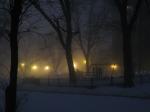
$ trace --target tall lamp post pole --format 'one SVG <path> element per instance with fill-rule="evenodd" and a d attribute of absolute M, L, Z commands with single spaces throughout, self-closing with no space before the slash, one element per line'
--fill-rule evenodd
<path fill-rule="evenodd" d="M 111 67 L 112 71 L 111 75 L 111 79 L 110 84 L 113 85 L 113 76 L 118 67 L 117 64 L 112 64 Z"/>

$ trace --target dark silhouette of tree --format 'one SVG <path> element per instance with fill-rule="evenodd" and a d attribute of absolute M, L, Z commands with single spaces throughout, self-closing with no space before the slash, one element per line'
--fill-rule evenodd
<path fill-rule="evenodd" d="M 10 79 L 8 87 L 6 89 L 6 93 L 5 108 L 5 112 L 16 112 L 16 96 L 17 84 L 17 80 L 18 64 L 18 32 L 20 20 L 20 18 L 22 11 L 22 7 L 23 1 L 21 0 L 10 0 L 10 4 L 9 2 L 10 8 L 10 16 L 11 20 L 10 29 L 10 35 L 9 33 L 10 39 L 11 56 L 11 60 L 10 75 Z"/>
<path fill-rule="evenodd" d="M 137 0 L 132 1 L 126 0 L 115 0 L 116 5 L 119 11 L 121 23 L 122 30 L 123 42 L 123 57 L 124 73 L 124 85 L 127 87 L 132 87 L 134 84 L 134 74 L 132 58 L 132 34 L 134 27 L 136 21 L 138 17 L 140 8 L 142 3 L 142 0 L 139 0 L 135 1 Z"/>
<path fill-rule="evenodd" d="M 145 3 L 149 12 L 150 12 L 150 1 L 148 0 L 144 0 Z"/>
<path fill-rule="evenodd" d="M 85 25 L 84 24 L 85 30 L 86 31 L 82 31 L 83 27 L 82 25 L 81 27 L 81 22 L 79 17 L 77 21 L 78 28 L 76 29 L 79 30 L 78 41 L 79 45 L 81 49 L 81 51 L 82 51 L 86 61 L 86 72 L 89 72 L 90 71 L 91 59 L 91 55 L 92 55 L 94 50 L 99 48 L 96 48 L 99 43 L 101 39 L 100 31 L 101 31 L 104 26 L 104 20 L 106 19 L 105 16 L 105 8 L 102 13 L 101 11 L 100 14 L 94 14 L 95 4 L 93 1 L 90 1 L 90 5 L 87 18 L 88 19 Z M 81 14 L 77 14 L 78 18 L 79 16 Z M 76 12 L 79 13 L 79 12 L 80 11 Z"/>
<path fill-rule="evenodd" d="M 71 7 L 71 2 L 72 1 L 68 0 L 63 1 L 65 0 L 59 0 L 65 19 L 66 25 L 66 34 L 67 32 L 66 43 L 65 48 L 67 63 L 68 61 L 68 66 L 70 74 L 70 79 L 74 84 L 76 80 L 76 79 L 73 61 L 72 54 L 72 44 L 73 34 L 72 30 L 73 32 L 72 26 L 72 22 Z"/>
<path fill-rule="evenodd" d="M 51 17 L 47 15 L 45 11 L 41 8 L 40 3 L 41 2 L 35 3 L 35 1 L 32 1 L 32 3 L 34 6 L 49 23 L 53 28 L 55 31 L 60 42 L 62 46 L 65 51 L 66 58 L 68 66 L 69 73 L 70 83 L 75 84 L 76 80 L 76 77 L 74 68 L 73 64 L 72 49 L 73 32 L 72 23 L 71 1 L 69 0 L 59 0 L 57 1 L 61 8 L 61 10 L 63 17 L 58 17 Z M 62 18 L 63 18 L 63 23 L 65 24 L 64 27 L 62 26 L 60 21 L 62 21 Z"/>
<path fill-rule="evenodd" d="M 31 5 L 28 0 L 8 0 L 10 1 L 5 1 L 7 7 L 5 8 L 6 7 L 2 8 L 7 11 L 10 16 L 10 31 L 7 32 L 8 36 L 8 40 L 10 44 L 11 57 L 10 74 L 9 84 L 6 89 L 5 94 L 5 112 L 16 112 L 17 108 L 16 102 L 17 96 L 16 94 L 17 90 L 17 82 L 18 66 L 18 45 L 19 37 L 18 39 L 19 31 L 19 27 L 22 21 L 23 17 L 26 12 L 30 7 Z M 25 5 L 25 7 L 22 6 Z"/>

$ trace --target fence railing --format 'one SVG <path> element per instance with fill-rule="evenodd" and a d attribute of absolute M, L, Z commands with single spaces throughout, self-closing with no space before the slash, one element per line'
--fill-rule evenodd
<path fill-rule="evenodd" d="M 114 76 L 116 77 L 109 76 L 97 77 L 89 76 L 87 77 L 81 77 L 77 78 L 76 84 L 73 86 L 80 87 L 95 87 L 104 86 L 121 85 L 123 82 L 123 76 Z M 19 82 L 19 84 L 24 85 L 28 84 L 29 86 L 30 84 L 40 86 L 38 85 L 49 86 L 54 86 L 65 87 L 69 87 L 73 85 L 71 84 L 70 83 L 68 78 L 55 78 L 51 79 L 43 78 L 44 79 L 40 78 L 24 78 L 26 79 L 21 79 L 23 80 Z M 134 81 L 136 84 L 139 83 L 150 83 L 150 74 L 140 74 L 135 76 Z"/>

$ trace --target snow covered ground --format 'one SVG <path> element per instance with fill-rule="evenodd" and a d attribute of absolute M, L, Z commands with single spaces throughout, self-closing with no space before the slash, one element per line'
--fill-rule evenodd
<path fill-rule="evenodd" d="M 24 112 L 150 112 L 150 84 L 142 84 L 144 85 L 139 85 L 133 88 L 110 87 L 101 87 L 93 89 L 84 88 L 54 87 L 45 87 L 41 88 L 35 87 L 30 86 L 30 88 L 22 88 L 19 93 L 24 93 L 24 92 L 28 94 L 28 100 L 23 107 Z"/>
<path fill-rule="evenodd" d="M 142 85 L 138 85 L 133 88 L 123 88 L 115 86 L 104 86 L 92 89 L 87 88 L 83 88 L 63 87 L 55 87 L 28 85 L 27 85 L 23 87 L 19 86 L 18 91 L 18 97 L 23 96 L 23 98 L 25 93 L 27 99 L 23 105 L 21 105 L 21 112 L 150 112 L 150 84 L 144 84 Z M 2 97 L 1 96 L 0 101 L 2 101 Z"/>
<path fill-rule="evenodd" d="M 81 95 L 59 94 L 41 93 L 35 92 L 31 92 L 28 97 L 29 97 L 28 101 L 26 103 L 23 108 L 24 111 L 22 112 L 150 112 L 150 100 L 144 99 L 129 98 L 104 96 L 99 96 Z"/>
<path fill-rule="evenodd" d="M 150 99 L 150 84 L 144 84 L 142 85 L 136 85 L 135 87 L 131 88 L 125 88 L 114 86 L 102 86 L 97 88 L 91 89 L 87 88 L 69 87 L 56 87 L 40 86 L 30 85 L 24 86 L 19 87 L 19 91 L 37 92 L 49 93 L 53 93 L 74 94 L 86 95 L 103 96 L 113 96 L 126 97 L 130 97 L 141 98 Z"/>

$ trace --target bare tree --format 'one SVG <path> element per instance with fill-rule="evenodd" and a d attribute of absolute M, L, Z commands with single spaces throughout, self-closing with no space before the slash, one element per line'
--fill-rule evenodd
<path fill-rule="evenodd" d="M 10 6 L 11 25 L 10 28 L 10 40 L 11 56 L 11 60 L 10 77 L 9 85 L 6 89 L 5 112 L 16 112 L 16 97 L 17 83 L 17 79 L 18 63 L 18 32 L 20 20 L 20 18 L 22 11 L 22 7 L 23 1 L 21 0 L 11 0 L 9 4 Z"/>
<path fill-rule="evenodd" d="M 95 14 L 94 12 L 94 8 L 95 4 L 91 1 L 89 10 L 88 14 L 89 14 L 87 18 L 88 18 L 87 22 L 85 24 L 87 25 L 83 25 L 86 27 L 85 31 L 81 30 L 83 29 L 83 26 L 79 25 L 81 24 L 81 22 L 78 17 L 77 23 L 79 32 L 78 38 L 78 42 L 82 52 L 83 52 L 84 58 L 85 56 L 86 66 L 86 72 L 89 72 L 91 60 L 91 56 L 96 47 L 100 41 L 101 39 L 100 31 L 101 31 L 104 25 L 105 15 L 105 9 L 101 12 L 99 13 L 101 14 Z M 77 16 L 79 16 L 78 14 Z"/>
<path fill-rule="evenodd" d="M 134 85 L 134 80 L 133 82 L 134 76 L 133 64 L 132 59 L 132 34 L 134 27 L 136 21 L 138 17 L 140 8 L 142 3 L 142 0 L 134 0 L 133 2 L 128 0 L 115 0 L 116 5 L 118 9 L 120 16 L 122 30 L 123 42 L 123 57 L 124 73 L 124 85 L 128 87 L 130 87 Z"/>
<path fill-rule="evenodd" d="M 48 16 L 48 14 L 41 8 L 40 3 L 39 1 L 38 4 L 33 1 L 34 2 L 32 2 L 34 6 L 43 16 L 49 23 L 53 28 L 55 31 L 60 42 L 62 46 L 65 51 L 66 58 L 68 66 L 69 73 L 70 83 L 75 84 L 76 80 L 75 70 L 74 70 L 72 54 L 72 43 L 73 35 L 72 20 L 71 3 L 71 1 L 69 0 L 58 0 L 57 2 L 59 5 L 62 13 L 61 17 L 57 17 L 53 16 L 54 17 Z"/>
<path fill-rule="evenodd" d="M 7 11 L 10 17 L 10 26 L 7 33 L 8 35 L 8 40 L 10 44 L 11 59 L 10 72 L 9 84 L 8 85 L 5 92 L 5 112 L 16 112 L 16 104 L 17 94 L 16 96 L 17 88 L 17 82 L 18 66 L 18 44 L 19 38 L 18 40 L 19 27 L 22 22 L 21 19 L 22 21 L 23 16 L 28 9 L 31 5 L 27 4 L 30 3 L 26 0 L 6 0 L 5 3 L 5 7 L 2 8 L 6 11 Z M 23 7 L 23 5 L 26 5 L 26 7 Z"/>

